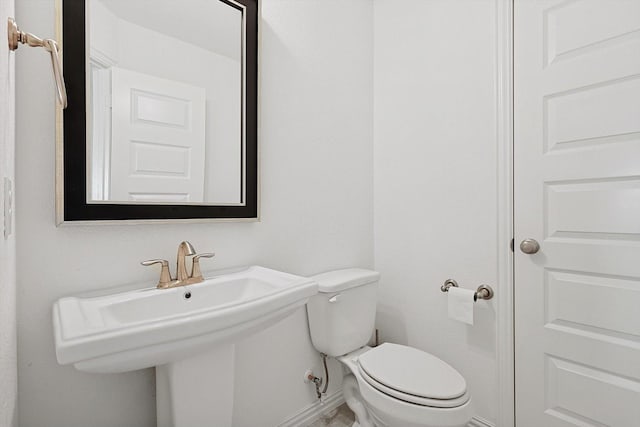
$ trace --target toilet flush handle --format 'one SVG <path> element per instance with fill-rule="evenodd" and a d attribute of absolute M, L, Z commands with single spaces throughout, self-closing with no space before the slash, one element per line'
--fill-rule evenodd
<path fill-rule="evenodd" d="M 340 297 L 341 299 L 341 294 L 336 294 L 329 298 L 329 303 L 334 303 L 339 302 Z"/>

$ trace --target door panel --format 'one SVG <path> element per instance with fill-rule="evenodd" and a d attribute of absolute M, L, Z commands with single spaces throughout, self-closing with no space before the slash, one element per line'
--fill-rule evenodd
<path fill-rule="evenodd" d="M 519 427 L 600 426 L 632 427 L 640 425 L 640 269 L 640 0 L 516 0 L 514 6 L 514 171 L 516 243 L 528 237 L 540 241 L 541 250 L 531 256 L 515 250 L 516 404 L 516 422 Z"/>

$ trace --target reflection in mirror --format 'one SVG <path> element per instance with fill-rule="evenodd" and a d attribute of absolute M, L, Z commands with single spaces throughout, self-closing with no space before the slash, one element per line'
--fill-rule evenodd
<path fill-rule="evenodd" d="M 246 194 L 244 175 L 246 149 L 243 128 L 245 109 L 243 101 L 244 50 L 242 9 L 219 0 L 86 0 L 87 90 L 87 203 L 244 205 Z"/>

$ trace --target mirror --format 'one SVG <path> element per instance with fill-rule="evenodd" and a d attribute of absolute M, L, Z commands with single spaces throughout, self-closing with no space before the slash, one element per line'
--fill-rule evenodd
<path fill-rule="evenodd" d="M 257 0 L 62 0 L 63 63 L 69 101 L 68 109 L 58 111 L 63 123 L 58 143 L 58 222 L 81 221 L 193 219 L 257 219 Z"/>

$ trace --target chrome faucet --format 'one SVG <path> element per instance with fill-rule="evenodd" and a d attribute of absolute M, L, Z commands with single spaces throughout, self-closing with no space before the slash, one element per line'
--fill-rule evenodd
<path fill-rule="evenodd" d="M 168 261 L 163 259 L 154 259 L 141 262 L 142 265 L 147 266 L 158 264 L 162 264 L 161 275 L 157 287 L 163 289 L 193 284 L 202 282 L 204 279 L 200 269 L 199 262 L 200 258 L 210 258 L 214 256 L 214 253 L 207 253 L 197 254 L 193 246 L 188 241 L 184 241 L 179 244 L 177 254 L 177 274 L 175 280 L 171 276 Z M 186 257 L 194 255 L 192 265 L 191 275 L 188 274 L 186 264 Z"/>

